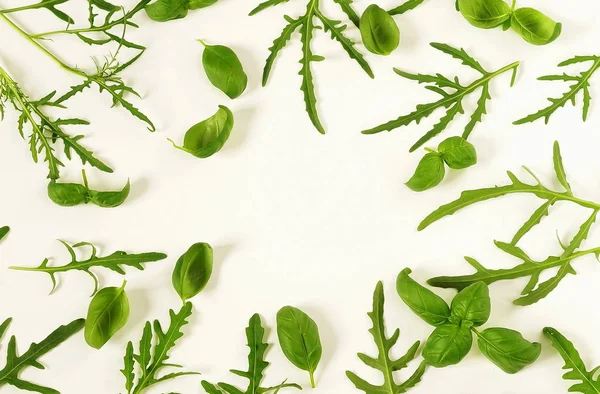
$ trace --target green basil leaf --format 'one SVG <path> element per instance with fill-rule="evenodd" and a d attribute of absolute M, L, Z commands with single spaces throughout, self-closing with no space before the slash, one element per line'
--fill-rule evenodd
<path fill-rule="evenodd" d="M 184 303 L 189 299 L 196 295 L 205 288 L 211 276 L 213 267 L 213 249 L 208 243 L 196 243 L 189 248 L 178 260 L 175 266 L 172 277 L 172 284 Z"/>
<path fill-rule="evenodd" d="M 478 334 L 478 346 L 482 353 L 491 361 L 507 373 L 512 374 L 516 373 L 537 360 L 541 352 L 541 345 L 537 342 L 532 343 L 526 340 L 519 332 L 504 328 L 489 328 Z"/>
<path fill-rule="evenodd" d="M 0 228 L 0 240 L 1 240 L 9 233 L 10 229 L 10 227 L 6 226 L 4 226 Z"/>
<path fill-rule="evenodd" d="M 162 22 L 184 18 L 188 12 L 188 4 L 189 0 L 158 0 L 153 3 L 145 6 L 145 10 L 149 18 L 155 21 Z"/>
<path fill-rule="evenodd" d="M 441 368 L 457 364 L 468 354 L 472 346 L 472 334 L 469 328 L 463 325 L 449 324 L 444 324 L 436 328 L 426 341 L 423 351 L 423 356 L 427 364 L 437 368 Z"/>
<path fill-rule="evenodd" d="M 371 4 L 365 11 L 361 17 L 359 25 L 363 43 L 370 52 L 380 55 L 389 55 L 398 47 L 400 40 L 400 32 L 395 20 L 384 10 L 375 4 Z"/>
<path fill-rule="evenodd" d="M 286 306 L 279 310 L 277 314 L 277 332 L 280 345 L 284 354 L 290 362 L 300 369 L 309 372 L 311 385 L 314 389 L 315 385 L 314 374 L 322 355 L 322 348 L 318 328 L 315 322 L 304 312 L 294 307 Z"/>
<path fill-rule="evenodd" d="M 416 314 L 426 322 L 434 326 L 439 326 L 449 322 L 448 320 L 451 315 L 449 307 L 445 301 L 434 293 L 413 280 L 409 275 L 412 271 L 406 267 L 398 276 L 396 283 L 396 288 L 399 295 L 405 304 Z"/>
<path fill-rule="evenodd" d="M 512 11 L 509 5 L 503 0 L 458 0 L 457 3 L 459 10 L 465 19 L 472 25 L 479 28 L 488 29 L 498 27 L 510 19 Z"/>
<path fill-rule="evenodd" d="M 187 152 L 199 158 L 206 158 L 211 156 L 220 150 L 224 145 L 229 137 L 234 124 L 234 120 L 232 112 L 226 106 L 219 106 L 219 110 L 211 117 L 191 127 L 186 133 L 183 146 L 177 146 L 173 141 L 169 139 L 173 144 L 177 148 Z"/>
<path fill-rule="evenodd" d="M 488 320 L 491 312 L 491 300 L 489 294 L 489 288 L 484 282 L 477 282 L 461 290 L 454 298 L 451 304 L 451 319 L 454 323 L 459 324 L 464 320 L 472 322 L 474 326 L 481 326 Z"/>
<path fill-rule="evenodd" d="M 472 144 L 462 137 L 457 136 L 451 137 L 441 142 L 438 147 L 438 150 L 444 162 L 452 169 L 463 169 L 471 166 L 477 163 L 477 156 L 475 148 Z"/>
<path fill-rule="evenodd" d="M 49 198 L 56 204 L 62 206 L 74 206 L 88 202 L 88 189 L 82 185 L 74 183 L 58 183 L 53 180 L 49 184 L 47 190 Z"/>
<path fill-rule="evenodd" d="M 90 304 L 85 324 L 85 341 L 93 348 L 99 349 L 118 331 L 125 326 L 129 317 L 130 310 L 129 301 L 125 291 L 126 280 L 120 288 L 114 287 L 108 287 L 101 290 L 95 295 Z"/>
<path fill-rule="evenodd" d="M 556 22 L 542 13 L 532 8 L 521 8 L 514 11 L 511 20 L 511 27 L 528 42 L 535 45 L 545 45 L 550 43 L 557 39 L 560 36 L 562 28 L 562 24 Z"/>
<path fill-rule="evenodd" d="M 219 0 L 189 0 L 188 7 L 191 10 L 203 8 L 210 6 L 216 3 Z"/>
<path fill-rule="evenodd" d="M 444 162 L 440 154 L 436 152 L 432 152 L 426 154 L 420 161 L 413 175 L 405 184 L 412 190 L 418 192 L 427 190 L 438 185 L 443 180 L 445 173 L 445 169 Z"/>
<path fill-rule="evenodd" d="M 203 67 L 208 78 L 212 84 L 232 99 L 239 97 L 247 87 L 247 76 L 239 59 L 233 50 L 226 46 L 218 45 L 213 46 L 205 44 L 202 40 L 198 40 L 205 48 L 203 53 L 202 60 Z"/>
<path fill-rule="evenodd" d="M 126 184 L 121 191 L 101 191 L 89 190 L 89 201 L 101 207 L 116 207 L 124 203 L 129 195 L 130 191 L 130 181 L 128 180 Z"/>

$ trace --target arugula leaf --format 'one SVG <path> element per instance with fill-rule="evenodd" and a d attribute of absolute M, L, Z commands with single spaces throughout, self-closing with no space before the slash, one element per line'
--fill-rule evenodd
<path fill-rule="evenodd" d="M 486 113 L 485 103 L 489 96 L 489 82 L 496 77 L 512 69 L 513 75 L 511 86 L 513 85 L 519 62 L 513 63 L 493 72 L 486 71 L 481 64 L 462 49 L 455 48 L 446 44 L 436 43 L 431 43 L 432 47 L 457 59 L 461 60 L 463 64 L 479 72 L 482 76 L 466 86 L 462 85 L 456 77 L 452 80 L 440 74 L 432 75 L 412 74 L 395 68 L 395 72 L 401 76 L 422 83 L 429 84 L 428 89 L 442 96 L 439 100 L 424 104 L 417 105 L 416 110 L 406 115 L 402 115 L 396 119 L 372 128 L 362 131 L 363 134 L 374 134 L 384 131 L 389 131 L 403 126 L 407 126 L 413 122 L 418 123 L 438 109 L 446 109 L 446 113 L 434 127 L 420 138 L 409 150 L 413 152 L 432 138 L 444 131 L 456 116 L 465 112 L 463 106 L 463 99 L 477 89 L 482 88 L 482 95 L 468 125 L 466 127 L 463 134 L 463 138 L 468 139 L 476 123 L 481 121 L 482 115 Z M 448 92 L 444 89 L 451 89 L 453 92 Z"/>
<path fill-rule="evenodd" d="M 0 227 L 0 241 L 9 233 L 10 229 L 10 227 L 6 226 L 2 226 L 4 227 Z"/>
<path fill-rule="evenodd" d="M 549 122 L 550 116 L 556 112 L 559 108 L 563 107 L 570 101 L 575 106 L 577 93 L 582 92 L 583 96 L 583 121 L 587 121 L 591 100 L 591 96 L 589 91 L 591 78 L 600 67 L 600 56 L 577 56 L 559 63 L 559 67 L 588 62 L 593 62 L 588 70 L 582 72 L 577 76 L 569 75 L 565 73 L 561 75 L 549 75 L 538 78 L 538 80 L 547 81 L 561 81 L 573 83 L 565 94 L 558 98 L 548 98 L 551 104 L 535 113 L 527 116 L 514 122 L 514 124 L 522 124 L 535 121 L 539 119 L 543 118 L 546 124 Z"/>
<path fill-rule="evenodd" d="M 360 390 L 368 394 L 395 394 L 404 393 L 409 389 L 417 385 L 421 380 L 426 368 L 426 364 L 424 361 L 420 363 L 416 371 L 404 383 L 396 383 L 394 372 L 407 368 L 409 362 L 414 360 L 420 345 L 419 341 L 413 344 L 404 356 L 394 360 L 390 358 L 390 352 L 399 339 L 400 334 L 400 330 L 396 329 L 393 335 L 388 338 L 385 332 L 384 307 L 385 297 L 381 280 L 376 287 L 373 296 L 373 310 L 367 314 L 372 321 L 373 326 L 369 331 L 373 337 L 378 350 L 378 354 L 376 358 L 367 355 L 363 353 L 358 353 L 358 358 L 368 366 L 377 370 L 383 374 L 384 382 L 380 385 L 374 385 L 361 378 L 351 371 L 346 371 L 347 378 Z"/>
<path fill-rule="evenodd" d="M 72 261 L 62 266 L 49 266 L 49 258 L 44 259 L 40 266 L 36 267 L 22 267 L 12 266 L 8 269 L 23 271 L 40 272 L 47 273 L 50 277 L 53 285 L 51 293 L 56 289 L 57 285 L 55 274 L 75 270 L 83 271 L 92 277 L 94 281 L 94 290 L 92 295 L 96 294 L 99 285 L 97 277 L 90 269 L 94 267 L 101 267 L 109 269 L 122 275 L 126 274 L 121 266 L 127 266 L 134 267 L 140 270 L 144 269 L 143 263 L 158 261 L 165 259 L 168 255 L 161 253 L 152 252 L 137 254 L 129 254 L 123 251 L 117 251 L 107 256 L 99 257 L 95 246 L 88 242 L 81 242 L 71 245 L 63 241 L 59 241 L 66 247 Z M 75 252 L 75 248 L 81 248 L 86 246 L 91 248 L 91 256 L 87 259 L 79 261 Z"/>
<path fill-rule="evenodd" d="M 265 359 L 265 354 L 269 344 L 263 342 L 265 331 L 262 325 L 260 316 L 255 314 L 250 318 L 249 325 L 246 330 L 247 345 L 250 349 L 248 357 L 248 371 L 230 370 L 234 374 L 243 377 L 249 380 L 247 389 L 243 391 L 227 383 L 219 383 L 216 385 L 204 380 L 201 383 L 205 391 L 210 394 L 221 394 L 224 392 L 228 394 L 261 394 L 273 391 L 277 392 L 282 388 L 292 388 L 303 389 L 298 385 L 284 382 L 277 386 L 267 388 L 261 387 L 261 383 L 264 377 L 264 372 L 269 364 Z"/>
<path fill-rule="evenodd" d="M 400 5 L 388 11 L 389 15 L 398 15 L 403 14 L 409 11 L 414 9 L 420 5 L 425 1 L 423 0 L 407 0 L 407 1 Z"/>
<path fill-rule="evenodd" d="M 19 356 L 17 353 L 16 336 L 12 336 L 8 344 L 6 365 L 0 372 L 0 387 L 6 385 L 10 385 L 18 389 L 46 394 L 61 394 L 57 390 L 30 382 L 31 381 L 22 380 L 19 376 L 22 371 L 28 367 L 40 369 L 44 369 L 44 366 L 40 363 L 39 358 L 55 348 L 83 328 L 85 323 L 84 319 L 77 319 L 70 323 L 59 327 L 39 343 L 32 343 L 26 352 Z M 12 319 L 10 318 L 0 325 L 0 340 Z"/>
<path fill-rule="evenodd" d="M 559 353 L 566 363 L 563 369 L 568 370 L 562 377 L 566 380 L 579 381 L 569 388 L 568 392 L 577 392 L 585 394 L 596 394 L 600 393 L 600 379 L 595 376 L 598 368 L 588 371 L 579 353 L 571 342 L 557 330 L 551 327 L 546 327 L 543 331 L 544 335 L 550 340 L 553 346 Z"/>
<path fill-rule="evenodd" d="M 155 319 L 153 325 L 149 320 L 145 325 L 139 345 L 139 353 L 134 353 L 132 341 L 128 343 L 124 360 L 124 367 L 121 371 L 126 379 L 125 386 L 128 394 L 140 394 L 150 387 L 164 381 L 187 375 L 197 375 L 197 372 L 179 372 L 171 373 L 158 377 L 158 372 L 164 368 L 169 367 L 181 368 L 180 365 L 167 363 L 170 350 L 175 347 L 176 341 L 183 337 L 182 327 L 189 323 L 187 319 L 192 315 L 192 304 L 187 301 L 177 314 L 173 310 L 169 310 L 170 322 L 168 329 L 164 331 L 159 321 Z M 136 375 L 134 369 L 136 363 L 140 371 L 135 384 Z"/>

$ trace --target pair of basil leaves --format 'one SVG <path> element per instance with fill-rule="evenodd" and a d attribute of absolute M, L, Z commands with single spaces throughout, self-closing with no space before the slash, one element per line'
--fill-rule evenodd
<path fill-rule="evenodd" d="M 457 0 L 457 8 L 469 23 L 479 28 L 488 29 L 494 28 L 502 26 L 504 30 L 511 28 L 521 36 L 526 41 L 535 45 L 545 45 L 551 43 L 559 37 L 563 26 L 539 11 L 529 7 L 515 9 L 516 0 L 511 8 L 504 0 Z"/>
<path fill-rule="evenodd" d="M 420 161 L 416 169 L 414 174 L 406 184 L 412 190 L 417 192 L 426 190 L 436 186 L 442 181 L 445 175 L 445 165 L 452 169 L 463 169 L 471 166 L 477 164 L 477 154 L 474 146 L 462 137 L 455 136 L 447 139 L 441 142 L 438 147 L 438 151 L 430 150 Z"/>
<path fill-rule="evenodd" d="M 204 8 L 216 3 L 219 0 L 158 0 L 150 4 L 145 6 L 145 10 L 149 18 L 158 22 L 164 22 L 183 18 L 187 16 L 189 10 Z"/>
<path fill-rule="evenodd" d="M 85 171 L 82 171 L 83 184 L 71 183 L 59 183 L 53 180 L 49 183 L 47 190 L 48 195 L 51 200 L 58 205 L 67 207 L 90 203 L 94 204 L 101 207 L 106 207 L 110 208 L 118 206 L 125 202 L 130 192 L 130 182 L 128 180 L 125 186 L 120 191 L 99 191 L 90 189 Z"/>
<path fill-rule="evenodd" d="M 363 43 L 368 50 L 375 54 L 387 56 L 393 52 L 398 46 L 400 42 L 400 32 L 398 27 L 391 15 L 379 6 L 372 4 L 365 11 L 361 17 L 359 26 Z"/>
<path fill-rule="evenodd" d="M 450 306 L 440 297 L 415 281 L 409 276 L 411 269 L 404 269 L 397 278 L 397 292 L 406 305 L 416 314 L 429 324 L 436 327 L 425 343 L 422 355 L 428 364 L 434 367 L 441 368 L 457 364 L 468 354 L 472 347 L 474 333 L 477 337 L 478 347 L 484 356 L 507 373 L 514 374 L 536 361 L 541 353 L 541 344 L 527 341 L 519 332 L 505 328 L 488 328 L 480 332 L 477 328 L 488 321 L 491 311 L 491 303 L 488 286 L 482 282 L 475 283 L 461 290 L 454 298 Z"/>

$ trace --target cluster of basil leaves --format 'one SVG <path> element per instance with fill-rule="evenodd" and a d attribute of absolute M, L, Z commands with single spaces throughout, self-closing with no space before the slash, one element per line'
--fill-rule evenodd
<path fill-rule="evenodd" d="M 193 10 L 207 7 L 217 2 L 219 0 L 157 0 L 154 2 L 145 6 L 145 10 L 149 18 L 158 22 L 164 22 L 183 18 L 187 16 L 189 10 Z"/>
<path fill-rule="evenodd" d="M 536 45 L 545 45 L 552 42 L 560 36 L 562 28 L 562 24 L 555 21 L 541 12 L 535 9 L 527 7 L 516 9 L 516 0 L 514 0 L 511 7 L 503 0 L 457 0 L 456 4 L 457 8 L 470 24 L 478 28 L 489 29 L 501 26 L 505 30 L 511 28 L 529 43 Z"/>
<path fill-rule="evenodd" d="M 436 186 L 442 181 L 445 175 L 445 166 L 457 170 L 469 167 L 477 163 L 477 154 L 474 146 L 462 137 L 455 136 L 442 141 L 438 146 L 438 151 L 427 149 L 429 151 L 420 161 L 413 175 L 406 184 L 410 189 L 417 192 L 426 190 Z"/>
<path fill-rule="evenodd" d="M 372 53 L 386 56 L 392 53 L 398 46 L 400 42 L 400 32 L 396 23 L 390 14 L 376 4 L 371 4 L 361 16 L 359 27 L 364 46 Z"/>
<path fill-rule="evenodd" d="M 126 200 L 130 192 L 130 182 L 128 180 L 125 186 L 120 191 L 98 191 L 90 189 L 89 187 L 85 170 L 82 171 L 83 184 L 73 183 L 59 183 L 52 179 L 47 188 L 47 192 L 50 199 L 58 205 L 67 207 L 90 203 L 94 204 L 101 207 L 110 208 L 119 206 Z"/>
<path fill-rule="evenodd" d="M 415 281 L 409 276 L 411 269 L 404 269 L 397 278 L 397 292 L 406 305 L 416 314 L 435 329 L 426 341 L 423 351 L 423 357 L 428 364 L 437 368 L 441 368 L 457 364 L 468 354 L 472 347 L 473 333 L 477 336 L 478 347 L 484 356 L 507 373 L 514 374 L 536 361 L 541 353 L 541 344 L 527 341 L 519 332 L 505 328 L 488 328 L 480 332 L 477 328 L 486 323 L 491 313 L 491 303 L 488 286 L 482 282 L 475 283 L 461 290 L 454 298 L 450 306 L 440 297 Z"/>

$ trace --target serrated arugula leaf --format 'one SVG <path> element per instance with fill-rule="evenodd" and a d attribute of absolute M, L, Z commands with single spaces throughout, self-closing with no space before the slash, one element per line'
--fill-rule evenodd
<path fill-rule="evenodd" d="M 394 372 L 398 371 L 407 367 L 408 363 L 414 360 L 421 342 L 416 342 L 408 351 L 405 355 L 397 359 L 391 359 L 389 354 L 399 338 L 401 332 L 397 328 L 391 337 L 387 337 L 385 330 L 384 307 L 385 300 L 382 282 L 378 282 L 373 297 L 373 310 L 368 315 L 373 325 L 369 331 L 373 337 L 378 350 L 378 354 L 375 358 L 362 353 L 357 353 L 360 360 L 368 366 L 377 370 L 383 374 L 384 382 L 380 385 L 375 385 L 366 381 L 351 371 L 347 371 L 346 374 L 349 379 L 359 390 L 363 391 L 367 394 L 393 394 L 404 393 L 409 389 L 413 387 L 420 382 L 425 371 L 426 365 L 424 361 L 422 361 L 412 376 L 402 383 L 397 383 L 394 377 Z"/>
<path fill-rule="evenodd" d="M 420 5 L 425 1 L 423 0 L 409 0 L 404 3 L 388 11 L 389 15 L 398 15 L 414 9 Z"/>
<path fill-rule="evenodd" d="M 268 79 L 274 63 L 280 51 L 284 48 L 294 32 L 303 22 L 303 18 L 295 19 L 285 16 L 285 18 L 288 23 L 284 28 L 281 35 L 273 41 L 273 46 L 268 49 L 270 53 L 266 61 L 263 73 L 262 81 L 262 85 L 266 86 Z"/>
<path fill-rule="evenodd" d="M 152 252 L 137 254 L 129 254 L 123 251 L 117 251 L 107 256 L 97 256 L 97 250 L 95 246 L 88 242 L 81 242 L 71 245 L 63 241 L 60 241 L 66 248 L 71 258 L 71 262 L 62 266 L 49 266 L 49 258 L 44 259 L 40 266 L 36 267 L 20 267 L 12 266 L 8 268 L 15 270 L 47 273 L 50 277 L 53 285 L 52 292 L 56 289 L 57 283 L 55 275 L 59 273 L 75 270 L 83 271 L 92 277 L 94 281 L 94 291 L 92 295 L 96 293 L 98 289 L 98 279 L 91 269 L 95 267 L 101 267 L 109 269 L 122 275 L 126 275 L 122 266 L 127 266 L 134 267 L 140 270 L 144 269 L 143 263 L 158 261 L 165 259 L 168 255 L 161 253 Z M 91 251 L 90 257 L 84 260 L 78 260 L 75 250 L 75 248 L 89 247 Z"/>
<path fill-rule="evenodd" d="M 31 367 L 44 370 L 44 366 L 40 363 L 39 358 L 55 348 L 83 328 L 85 321 L 84 319 L 78 319 L 68 324 L 61 326 L 54 331 L 39 343 L 32 343 L 26 352 L 19 356 L 17 353 L 16 342 L 16 337 L 12 336 L 8 344 L 7 351 L 7 359 L 5 367 L 0 372 L 0 387 L 6 385 L 10 385 L 19 389 L 28 391 L 32 391 L 44 394 L 61 394 L 57 390 L 30 382 L 19 377 L 20 373 L 25 369 Z M 1 339 L 11 320 L 10 318 L 0 325 L 0 339 Z"/>
<path fill-rule="evenodd" d="M 248 362 L 248 371 L 230 370 L 234 374 L 245 378 L 249 381 L 247 389 L 243 391 L 230 384 L 221 382 L 216 385 L 206 381 L 202 381 L 202 386 L 208 394 L 221 394 L 224 392 L 230 394 L 261 394 L 274 391 L 277 392 L 283 388 L 291 388 L 302 389 L 299 385 L 287 383 L 285 381 L 277 386 L 264 388 L 261 384 L 264 377 L 264 372 L 269 364 L 265 359 L 265 354 L 269 344 L 264 342 L 265 330 L 262 325 L 260 316 L 256 313 L 250 318 L 249 325 L 246 329 L 247 346 L 249 347 Z"/>

